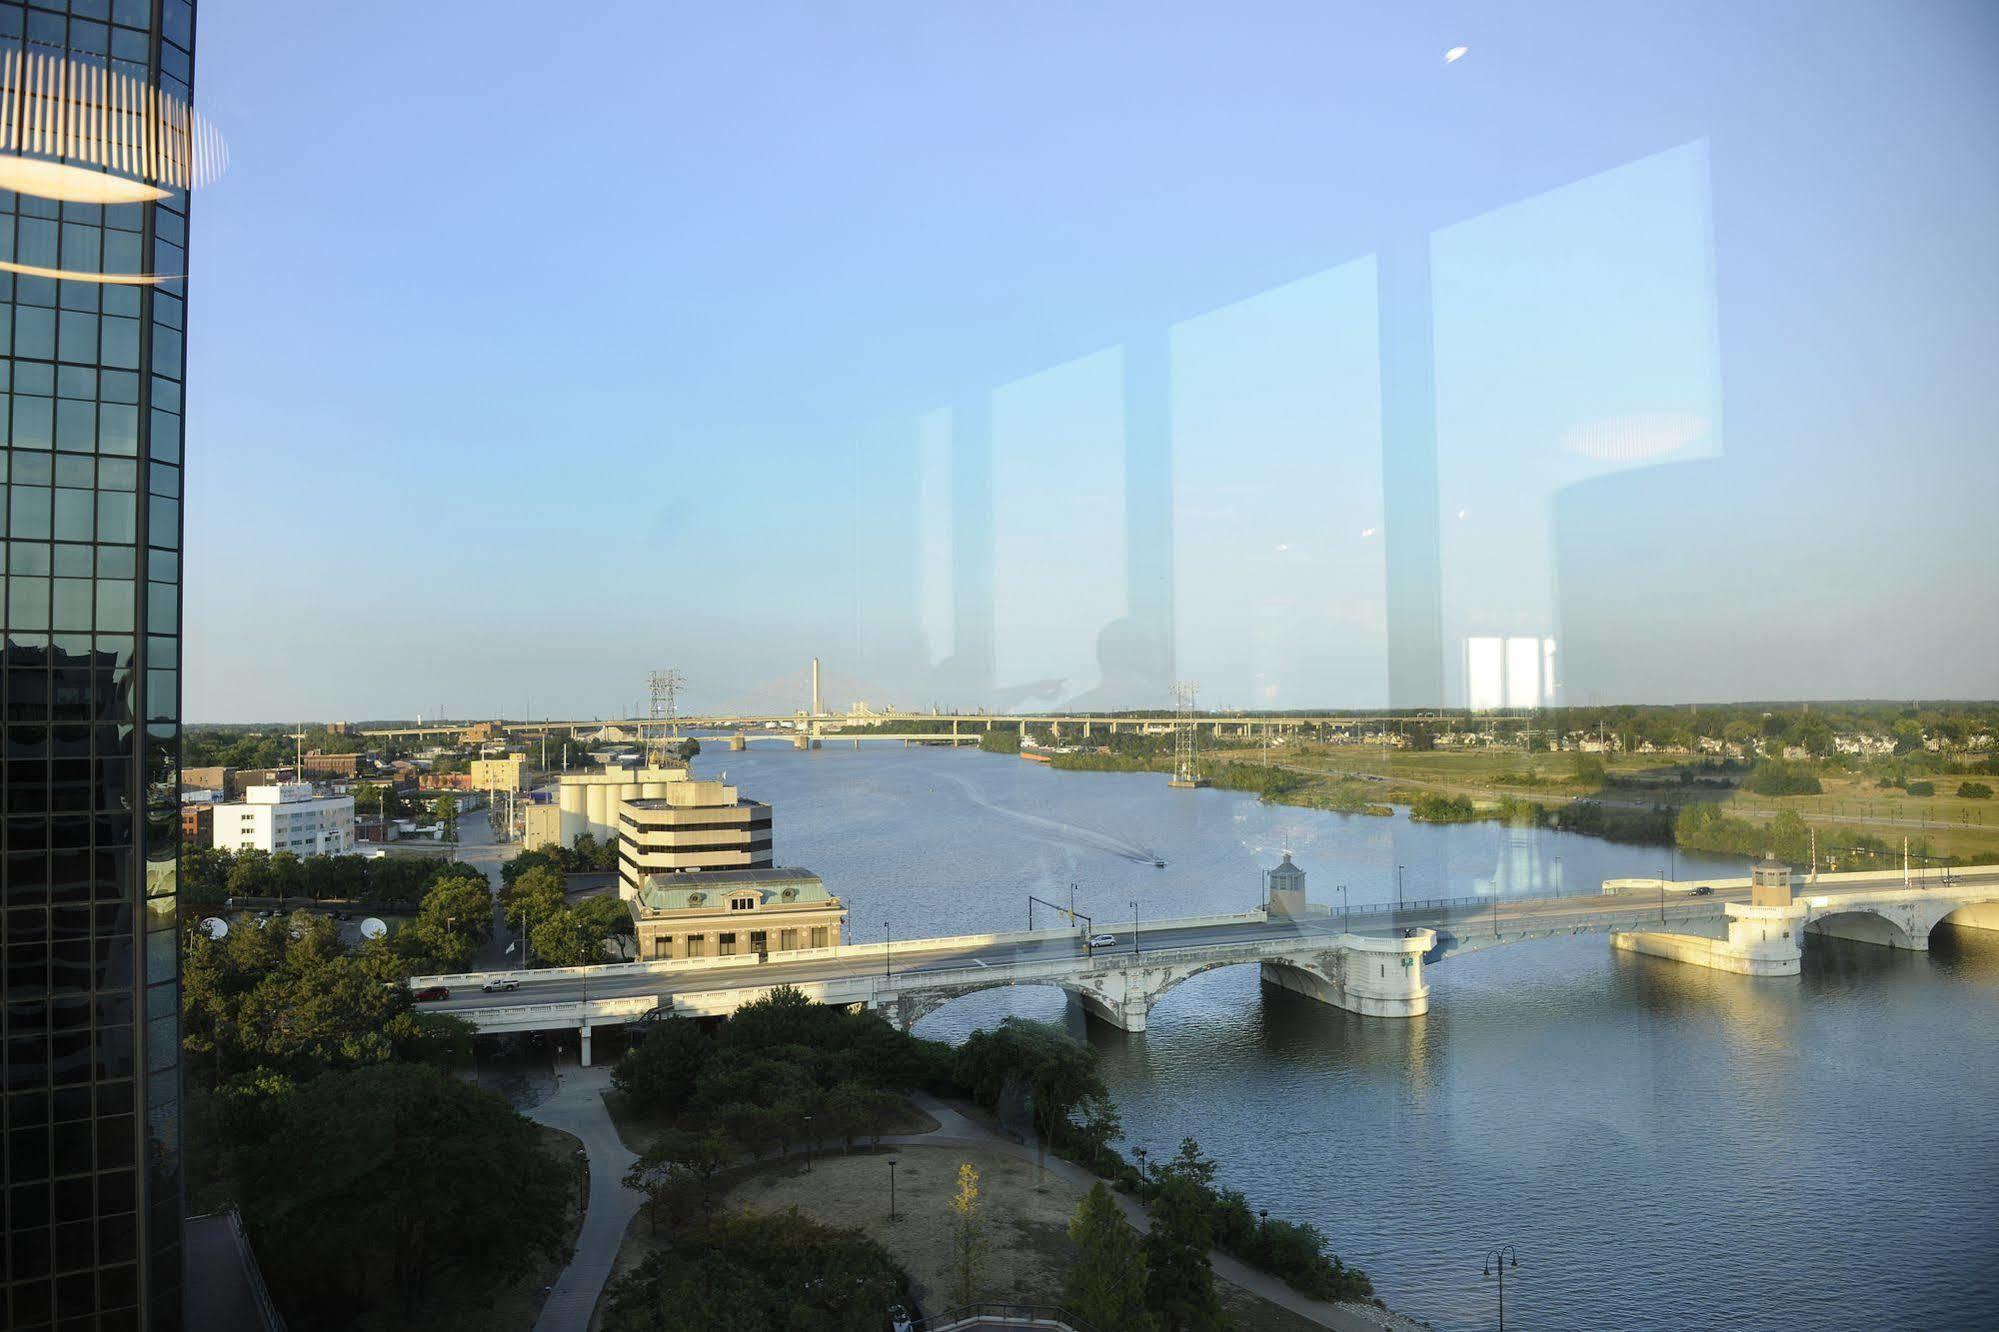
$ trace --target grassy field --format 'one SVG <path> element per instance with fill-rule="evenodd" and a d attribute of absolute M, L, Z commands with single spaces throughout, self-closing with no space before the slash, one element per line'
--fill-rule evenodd
<path fill-rule="evenodd" d="M 797 1160 L 769 1163 L 741 1172 L 723 1201 L 728 1210 L 778 1211 L 792 1206 L 821 1223 L 860 1228 L 889 1249 L 911 1274 L 917 1297 L 928 1314 L 949 1306 L 949 1198 L 955 1189 L 959 1164 L 969 1162 L 979 1171 L 990 1245 L 985 1262 L 985 1298 L 1058 1305 L 1071 1249 L 1066 1227 L 1081 1196 L 1080 1190 L 1032 1164 L 998 1152 L 964 1147 L 901 1147 L 817 1157 L 809 1174 Z M 1224 1306 L 1239 1328 L 1285 1332 L 1313 1332 L 1319 1325 L 1218 1280 Z M 635 1268 L 654 1247 L 643 1212 L 629 1230 L 614 1268 L 614 1277 Z M 896 1222 L 888 1221 L 888 1165 L 896 1159 Z"/>
<path fill-rule="evenodd" d="M 1609 806 L 1677 808 L 1691 802 L 1720 802 L 1728 815 L 1767 825 L 1782 810 L 1794 811 L 1825 836 L 1866 834 L 1898 847 L 1904 835 L 1937 856 L 1999 862 L 1999 800 L 1957 797 L 1958 777 L 1937 777 L 1934 796 L 1914 796 L 1898 788 L 1882 788 L 1874 778 L 1838 773 L 1822 776 L 1823 794 L 1773 797 L 1738 790 L 1719 775 L 1696 768 L 1700 782 L 1681 782 L 1682 755 L 1607 756 L 1604 781 L 1579 777 L 1577 755 L 1490 750 L 1411 752 L 1369 747 L 1301 746 L 1272 749 L 1217 749 L 1207 754 L 1212 761 L 1274 765 L 1309 777 L 1305 787 L 1278 797 L 1285 803 L 1331 807 L 1359 786 L 1373 799 L 1404 805 L 1423 795 L 1461 795 L 1487 805 L 1505 798 L 1538 802 L 1552 809 L 1583 798 Z"/>

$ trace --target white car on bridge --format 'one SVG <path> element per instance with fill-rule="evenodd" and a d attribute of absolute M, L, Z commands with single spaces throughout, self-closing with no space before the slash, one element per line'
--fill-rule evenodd
<path fill-rule="evenodd" d="M 491 993 L 510 992 L 519 988 L 519 981 L 511 978 L 495 978 L 484 983 L 481 988 L 484 993 Z"/>

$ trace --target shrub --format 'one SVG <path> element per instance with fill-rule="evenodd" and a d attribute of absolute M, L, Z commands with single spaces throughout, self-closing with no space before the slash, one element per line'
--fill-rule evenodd
<path fill-rule="evenodd" d="M 1960 798 L 1973 799 L 1991 799 L 1994 791 L 1988 783 L 1966 781 L 1961 783 L 1957 789 L 1957 794 Z"/>
<path fill-rule="evenodd" d="M 1807 765 L 1766 759 L 1758 762 L 1743 783 L 1745 789 L 1757 794 L 1772 796 L 1784 796 L 1821 793 L 1822 785 L 1816 773 Z"/>

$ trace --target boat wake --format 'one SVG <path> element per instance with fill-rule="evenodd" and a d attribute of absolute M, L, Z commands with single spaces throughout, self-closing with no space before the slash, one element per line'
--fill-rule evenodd
<path fill-rule="evenodd" d="M 952 774 L 942 774 L 962 789 L 969 800 L 981 809 L 1032 830 L 1055 842 L 1103 852 L 1133 862 L 1163 867 L 1164 861 L 1150 848 L 1114 835 L 999 805 L 989 799 L 967 780 Z"/>

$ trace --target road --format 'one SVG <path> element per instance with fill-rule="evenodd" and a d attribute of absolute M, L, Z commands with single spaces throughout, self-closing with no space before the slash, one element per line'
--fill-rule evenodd
<path fill-rule="evenodd" d="M 458 827 L 460 838 L 455 859 L 479 868 L 487 876 L 494 896 L 492 933 L 472 959 L 471 967 L 475 969 L 502 969 L 512 964 L 506 949 L 507 932 L 500 912 L 498 893 L 502 885 L 502 866 L 519 852 L 518 844 L 498 841 L 486 810 L 482 809 L 460 819 Z"/>

